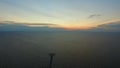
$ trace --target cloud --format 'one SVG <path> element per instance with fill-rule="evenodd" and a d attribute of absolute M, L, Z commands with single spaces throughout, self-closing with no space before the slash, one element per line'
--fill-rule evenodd
<path fill-rule="evenodd" d="M 11 21 L 0 21 L 0 26 L 4 26 L 2 27 L 9 26 L 27 26 L 25 25 L 17 22 Z"/>
<path fill-rule="evenodd" d="M 23 23 L 11 21 L 1 21 L 0 24 L 0 31 L 59 31 L 64 30 L 62 28 L 58 27 L 53 27 L 56 26 L 60 26 L 56 24 L 46 23 Z M 35 25 L 36 26 L 37 24 L 37 27 L 30 27 L 34 25 Z M 39 26 L 39 27 L 38 28 L 38 26 Z M 41 28 L 41 26 L 42 26 L 42 27 Z M 52 26 L 52 27 L 51 28 L 51 26 Z"/>
<path fill-rule="evenodd" d="M 120 21 L 115 21 L 117 22 L 111 22 L 107 24 L 103 24 L 98 26 L 99 27 L 110 27 L 111 29 L 111 27 L 114 28 L 119 27 L 120 25 Z"/>
<path fill-rule="evenodd" d="M 92 18 L 97 18 L 101 16 L 100 14 L 93 14 L 88 17 L 89 19 Z"/>
<path fill-rule="evenodd" d="M 25 23 L 12 21 L 2 21 L 1 20 L 0 25 L 24 25 L 25 26 L 32 25 L 45 26 L 58 26 L 58 24 L 46 23 Z"/>
<path fill-rule="evenodd" d="M 93 30 L 100 31 L 108 31 L 115 32 L 120 31 L 120 21 L 116 21 L 114 22 L 110 22 L 106 24 L 102 24 L 95 28 L 93 28 Z"/>
<path fill-rule="evenodd" d="M 37 25 L 40 26 L 38 25 L 43 26 L 58 26 L 58 24 L 45 23 L 23 23 L 21 24 L 28 25 Z"/>

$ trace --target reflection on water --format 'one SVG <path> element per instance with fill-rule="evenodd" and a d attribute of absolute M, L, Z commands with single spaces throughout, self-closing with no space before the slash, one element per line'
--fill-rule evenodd
<path fill-rule="evenodd" d="M 37 66 L 41 64 L 48 64 L 49 62 L 49 56 L 48 54 L 52 52 L 56 53 L 56 55 L 54 59 L 54 65 L 79 65 L 94 64 L 98 64 L 111 66 L 111 65 L 115 66 L 120 63 L 120 44 L 119 40 L 120 36 L 120 33 L 101 33 L 83 32 L 0 32 L 0 64 L 14 65 L 18 65 L 22 66 L 26 65 L 33 66 Z"/>

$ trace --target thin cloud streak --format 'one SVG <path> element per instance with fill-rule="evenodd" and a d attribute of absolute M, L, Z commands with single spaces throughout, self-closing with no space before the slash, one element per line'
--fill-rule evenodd
<path fill-rule="evenodd" d="M 25 23 L 12 21 L 0 21 L 0 25 L 13 24 L 14 24 L 27 25 L 25 26 L 30 25 L 44 26 L 60 26 L 58 24 L 46 23 Z"/>
<path fill-rule="evenodd" d="M 95 18 L 97 18 L 101 16 L 100 14 L 93 14 L 89 16 L 88 19 Z"/>

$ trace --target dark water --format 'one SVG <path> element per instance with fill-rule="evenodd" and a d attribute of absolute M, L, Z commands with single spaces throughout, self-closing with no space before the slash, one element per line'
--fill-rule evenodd
<path fill-rule="evenodd" d="M 112 67 L 118 67 L 120 63 L 120 33 L 112 33 L 102 32 L 104 33 L 96 32 L 0 32 L 0 65 L 13 66 L 13 67 L 18 66 L 34 67 L 36 66 L 36 67 L 42 64 L 46 65 L 49 64 L 49 58 L 50 58 L 48 54 L 54 52 L 52 53 L 56 53 L 56 55 L 54 58 L 54 65 L 59 66 L 69 65 L 73 66 L 88 65 L 98 65 Z"/>

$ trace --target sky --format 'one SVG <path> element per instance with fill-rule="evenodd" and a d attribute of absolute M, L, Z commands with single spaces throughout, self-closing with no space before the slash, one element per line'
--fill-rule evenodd
<path fill-rule="evenodd" d="M 0 0 L 0 21 L 13 21 L 17 23 L 25 23 L 30 25 L 31 23 L 31 26 L 35 26 L 35 24 L 38 25 L 36 24 L 57 24 L 57 26 L 55 25 L 52 26 L 50 25 L 52 27 L 60 27 L 68 29 L 88 29 L 90 28 L 99 26 L 99 25 L 113 22 L 120 21 L 120 0 Z"/>

